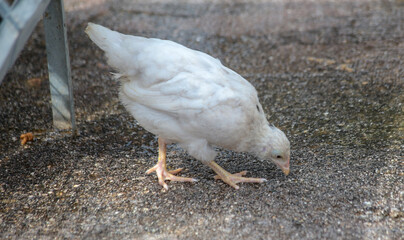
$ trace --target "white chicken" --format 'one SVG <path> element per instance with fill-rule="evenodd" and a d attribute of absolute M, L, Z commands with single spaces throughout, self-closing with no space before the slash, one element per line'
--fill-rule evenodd
<path fill-rule="evenodd" d="M 149 173 L 156 171 L 159 182 L 164 188 L 168 189 L 165 180 L 178 181 L 196 181 L 196 179 L 174 176 L 183 169 L 168 171 L 166 167 L 166 144 L 177 143 L 191 155 L 213 169 L 217 173 L 216 179 L 220 179 L 235 188 L 239 188 L 237 183 L 244 182 L 262 183 L 267 180 L 260 178 L 245 178 L 246 171 L 234 174 L 229 173 L 214 162 L 216 154 L 214 146 L 220 147 L 240 152 L 249 152 L 262 159 L 269 160 L 276 164 L 285 174 L 289 174 L 290 143 L 282 131 L 268 123 L 254 87 L 246 80 L 234 71 L 222 65 L 220 61 L 202 52 L 193 50 L 171 41 L 158 39 L 125 35 L 96 24 L 89 23 L 85 31 L 93 42 L 105 52 L 109 65 L 119 72 L 113 75 L 121 82 L 119 97 L 122 103 L 143 128 L 158 136 L 159 156 L 157 164 L 146 172 Z"/>

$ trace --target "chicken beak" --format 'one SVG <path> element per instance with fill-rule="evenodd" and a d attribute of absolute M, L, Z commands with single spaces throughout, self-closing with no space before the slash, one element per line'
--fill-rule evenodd
<path fill-rule="evenodd" d="M 289 161 L 290 163 L 290 157 L 288 157 L 288 159 L 286 163 L 284 164 L 277 163 L 278 167 L 282 170 L 285 175 L 288 175 L 290 171 L 290 166 Z"/>
<path fill-rule="evenodd" d="M 290 171 L 289 167 L 287 168 L 282 168 L 283 173 L 286 175 L 288 175 Z"/>

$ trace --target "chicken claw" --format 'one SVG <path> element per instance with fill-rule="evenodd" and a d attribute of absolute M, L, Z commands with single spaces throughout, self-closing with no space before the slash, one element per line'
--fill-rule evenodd
<path fill-rule="evenodd" d="M 207 164 L 207 165 L 213 169 L 218 175 L 214 176 L 214 179 L 219 179 L 223 181 L 231 186 L 236 189 L 240 189 L 237 183 L 245 182 L 252 183 L 262 183 L 267 181 L 266 179 L 262 178 L 247 178 L 242 176 L 246 175 L 247 171 L 243 171 L 238 173 L 232 174 L 228 172 L 221 167 L 216 163 L 212 161 Z"/>
<path fill-rule="evenodd" d="M 165 180 L 175 181 L 186 182 L 196 182 L 197 180 L 192 178 L 182 177 L 175 176 L 174 174 L 176 174 L 183 170 L 183 168 L 175 169 L 177 170 L 168 171 L 166 168 L 166 144 L 163 139 L 159 138 L 158 140 L 159 146 L 159 156 L 157 164 L 151 168 L 146 171 L 146 174 L 149 174 L 155 171 L 157 175 L 159 182 L 159 183 L 164 189 L 168 190 L 168 186 L 165 182 Z"/>

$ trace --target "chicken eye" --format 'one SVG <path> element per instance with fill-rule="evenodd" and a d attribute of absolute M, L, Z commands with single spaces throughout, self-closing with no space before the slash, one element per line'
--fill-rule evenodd
<path fill-rule="evenodd" d="M 283 157 L 279 155 L 276 156 L 277 159 L 281 159 Z"/>
<path fill-rule="evenodd" d="M 257 111 L 260 112 L 259 106 L 257 105 L 256 104 Z"/>

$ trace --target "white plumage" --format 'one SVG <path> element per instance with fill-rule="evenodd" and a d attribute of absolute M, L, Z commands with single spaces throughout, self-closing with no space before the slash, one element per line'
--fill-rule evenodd
<path fill-rule="evenodd" d="M 125 35 L 95 24 L 89 23 L 86 32 L 94 43 L 100 47 L 105 53 L 109 64 L 117 71 L 115 75 L 121 82 L 119 97 L 121 101 L 126 108 L 144 128 L 159 137 L 159 163 L 148 172 L 156 171 L 161 185 L 168 188 L 164 180 L 192 181 L 194 179 L 177 177 L 167 171 L 165 167 L 165 143 L 178 143 L 191 155 L 208 165 L 218 174 L 221 179 L 237 189 L 236 182 L 261 182 L 265 179 L 245 178 L 240 176 L 246 174 L 230 174 L 213 162 L 216 154 L 212 146 L 217 146 L 236 151 L 250 152 L 263 159 L 269 159 L 275 162 L 287 174 L 289 170 L 289 142 L 283 132 L 268 124 L 254 87 L 237 73 L 222 65 L 220 61 L 204 53 L 187 48 L 171 41 Z"/>

